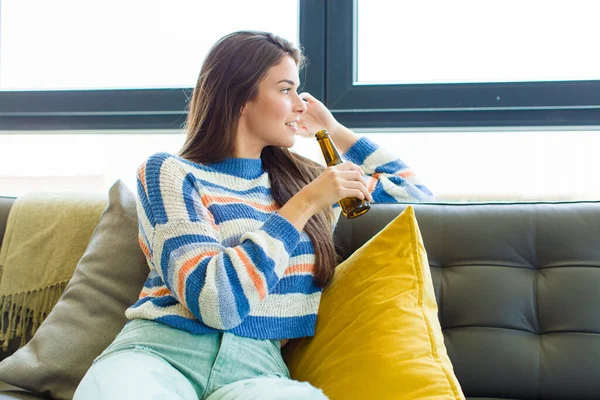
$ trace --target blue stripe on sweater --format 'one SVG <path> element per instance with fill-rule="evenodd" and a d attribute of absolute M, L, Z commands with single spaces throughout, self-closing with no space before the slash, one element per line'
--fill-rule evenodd
<path fill-rule="evenodd" d="M 383 189 L 383 185 L 378 181 L 376 186 L 372 193 L 372 195 L 374 202 L 379 203 L 396 203 L 399 201 L 398 200 L 389 194 Z"/>
<path fill-rule="evenodd" d="M 205 325 L 201 325 L 198 321 L 189 319 L 178 315 L 169 315 L 156 318 L 154 321 L 186 331 L 195 334 L 215 333 L 220 331 L 209 327 Z"/>
<path fill-rule="evenodd" d="M 352 162 L 357 165 L 362 165 L 367 158 L 378 148 L 377 145 L 365 137 L 361 137 L 357 142 L 350 147 L 342 157 L 347 160 Z"/>
<path fill-rule="evenodd" d="M 269 317 L 249 316 L 237 327 L 231 330 L 231 333 L 241 336 L 246 336 L 251 334 L 255 337 L 262 339 L 273 338 L 289 338 L 305 336 L 313 336 L 317 317 L 316 313 L 308 315 L 293 317 Z M 248 329 L 252 326 L 252 330 Z"/>
<path fill-rule="evenodd" d="M 405 188 L 409 186 L 413 186 L 413 184 L 405 179 L 399 176 L 395 175 L 386 175 L 385 177 L 394 184 L 399 187 Z"/>
<path fill-rule="evenodd" d="M 208 181 L 195 177 L 195 180 L 203 187 L 205 187 L 217 189 L 223 193 L 229 193 L 235 195 L 244 197 L 249 195 L 258 194 L 263 195 L 270 198 L 271 194 L 271 189 L 263 186 L 257 186 L 253 188 L 246 190 L 237 190 Z"/>
<path fill-rule="evenodd" d="M 131 308 L 136 308 L 148 302 L 152 302 L 153 305 L 160 308 L 170 307 L 177 304 L 180 304 L 178 300 L 174 297 L 170 295 L 163 295 L 165 296 L 157 297 L 147 296 L 138 300 Z"/>
<path fill-rule="evenodd" d="M 200 222 L 201 220 L 196 208 L 196 202 L 201 202 L 199 194 L 195 188 L 193 184 L 193 175 L 188 174 L 183 182 L 182 187 L 183 197 L 187 212 L 189 220 L 192 222 Z"/>
<path fill-rule="evenodd" d="M 199 296 L 205 282 L 206 278 L 207 266 L 211 259 L 207 258 L 200 262 L 198 266 L 190 273 L 186 281 L 185 302 L 189 310 L 202 322 L 199 300 Z"/>
<path fill-rule="evenodd" d="M 138 220 L 138 228 L 139 234 L 144 242 L 149 251 L 150 257 L 152 257 L 153 251 L 153 249 L 144 229 L 140 220 Z"/>
<path fill-rule="evenodd" d="M 299 243 L 298 244 L 293 253 L 292 256 L 297 256 L 305 254 L 314 254 L 314 248 L 311 241 L 303 241 Z"/>
<path fill-rule="evenodd" d="M 271 215 L 271 213 L 262 212 L 249 205 L 241 203 L 236 203 L 232 204 L 210 204 L 208 207 L 209 212 L 214 216 L 215 222 L 217 224 L 228 221 L 239 219 L 240 217 L 264 221 Z"/>
<path fill-rule="evenodd" d="M 218 241 L 214 237 L 202 235 L 187 234 L 189 235 L 183 235 L 168 239 L 164 242 L 162 254 L 160 256 L 160 266 L 162 274 L 166 281 L 165 283 L 170 290 L 174 291 L 169 281 L 168 283 L 170 269 L 169 260 L 170 262 L 171 253 L 182 247 L 187 245 L 201 243 L 205 244 L 206 242 L 220 245 Z"/>
<path fill-rule="evenodd" d="M 296 228 L 286 219 L 275 212 L 266 220 L 261 229 L 267 233 L 272 237 L 283 241 L 287 254 L 292 254 L 299 242 L 300 238 L 300 234 Z"/>
<path fill-rule="evenodd" d="M 266 289 L 272 288 L 276 284 L 279 279 L 274 271 L 276 266 L 274 260 L 266 253 L 262 247 L 251 241 L 246 241 L 240 245 L 244 251 L 250 258 L 254 266 L 265 276 L 267 287 Z M 243 291 L 239 292 L 243 294 Z"/>
<path fill-rule="evenodd" d="M 317 316 L 314 314 L 298 317 L 286 317 L 282 318 L 272 317 L 259 317 L 249 316 L 237 327 L 229 331 L 234 334 L 245 337 L 252 337 L 257 339 L 290 338 L 313 336 Z M 170 315 L 154 319 L 154 321 L 161 323 L 196 334 L 214 333 L 223 331 L 200 324 L 196 321 L 177 315 Z"/>
<path fill-rule="evenodd" d="M 153 214 L 151 210 L 150 204 L 144 188 L 142 183 L 138 177 L 137 182 L 137 193 L 143 209 L 146 216 L 153 228 L 155 226 L 155 222 Z"/>
<path fill-rule="evenodd" d="M 160 179 L 161 169 L 163 164 L 171 155 L 167 153 L 158 153 L 149 157 L 146 163 L 145 171 L 146 177 L 146 185 L 148 189 L 148 198 L 155 221 L 154 224 L 167 223 L 167 217 L 163 201 L 161 190 Z"/>
<path fill-rule="evenodd" d="M 420 184 L 416 184 L 415 186 L 424 193 L 428 195 L 429 196 L 433 196 L 433 193 L 425 186 Z"/>
<path fill-rule="evenodd" d="M 136 308 L 151 300 L 151 297 L 145 297 L 136 301 L 131 307 L 132 308 Z"/>
<path fill-rule="evenodd" d="M 394 160 L 382 165 L 376 167 L 375 170 L 376 173 L 384 173 L 393 174 L 401 170 L 406 169 L 409 167 L 401 161 L 399 160 Z"/>
<path fill-rule="evenodd" d="M 216 262 L 215 284 L 218 292 L 218 310 L 224 326 L 230 327 L 237 326 L 243 317 L 249 313 L 250 307 L 230 256 L 224 252 L 218 256 L 204 259 L 188 276 L 185 283 L 185 302 L 189 310 L 201 320 L 202 306 L 199 302 L 199 297 L 206 281 L 206 273 L 209 262 Z M 274 285 L 278 280 L 273 270 L 275 265 L 272 259 L 265 253 L 261 247 L 252 242 L 248 242 L 242 245 L 254 265 L 260 266 L 259 270 L 264 274 L 269 285 Z"/>
<path fill-rule="evenodd" d="M 406 190 L 409 196 L 418 201 L 423 201 L 428 199 L 431 195 L 428 189 L 421 185 L 415 185 L 409 181 L 404 178 L 398 176 L 392 175 L 394 176 L 387 176 L 388 179 L 398 187 L 400 187 Z M 406 200 L 404 199 L 395 199 L 396 202 L 400 200 Z M 407 202 L 410 199 L 406 199 Z M 425 191 L 422 190 L 424 187 Z"/>
<path fill-rule="evenodd" d="M 289 294 L 294 293 L 309 294 L 316 293 L 322 290 L 312 284 L 313 279 L 313 275 L 298 275 L 296 276 L 291 276 L 282 278 L 276 286 L 272 289 L 271 293 L 276 294 Z"/>
<path fill-rule="evenodd" d="M 164 285 L 164 281 L 160 278 L 160 276 L 151 277 L 149 276 L 145 282 L 144 285 L 144 287 L 149 288 L 151 288 Z"/>
<path fill-rule="evenodd" d="M 163 308 L 170 307 L 181 303 L 173 296 L 169 295 L 166 296 L 162 296 L 157 298 L 154 298 L 151 300 L 154 306 Z"/>
<path fill-rule="evenodd" d="M 239 325 L 244 317 L 250 312 L 250 306 L 248 301 L 244 294 L 243 288 L 230 257 L 224 257 L 219 260 L 221 264 L 217 272 L 217 288 L 219 292 L 218 300 L 219 304 L 219 311 L 222 322 L 225 327 L 233 327 Z"/>

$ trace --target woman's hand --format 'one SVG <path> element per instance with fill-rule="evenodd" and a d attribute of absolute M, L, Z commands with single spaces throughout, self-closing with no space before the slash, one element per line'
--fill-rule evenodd
<path fill-rule="evenodd" d="M 304 92 L 298 95 L 305 101 L 307 108 L 306 112 L 301 115 L 298 134 L 305 137 L 313 138 L 316 132 L 322 129 L 326 129 L 331 132 L 338 127 L 339 123 L 325 105 L 307 92 Z"/>
<path fill-rule="evenodd" d="M 331 206 L 340 200 L 347 197 L 355 197 L 372 201 L 372 198 L 367 188 L 367 184 L 363 177 L 364 174 L 360 167 L 350 162 L 344 162 L 344 163 L 326 168 L 320 175 L 304 187 L 289 200 L 278 212 L 279 215 L 287 219 L 298 231 L 302 231 L 308 220 L 314 215 L 322 211 Z"/>
<path fill-rule="evenodd" d="M 303 196 L 314 205 L 313 213 L 316 214 L 331 206 L 343 198 L 352 197 L 358 198 L 362 200 L 366 199 L 372 202 L 372 197 L 368 190 L 366 181 L 364 178 L 364 173 L 358 165 L 348 161 L 347 162 L 326 168 L 321 174 L 297 193 L 297 195 Z"/>

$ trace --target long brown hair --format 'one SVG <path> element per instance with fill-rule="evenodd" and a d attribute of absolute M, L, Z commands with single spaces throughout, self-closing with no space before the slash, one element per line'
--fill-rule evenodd
<path fill-rule="evenodd" d="M 258 86 L 270 68 L 276 65 L 286 56 L 291 56 L 300 69 L 304 67 L 305 59 L 300 50 L 288 41 L 271 33 L 256 31 L 239 31 L 227 35 L 219 40 L 211 49 L 205 59 L 189 105 L 189 111 L 185 125 L 187 136 L 179 155 L 188 160 L 200 163 L 215 163 L 233 155 L 236 134 L 242 108 L 247 102 L 255 99 L 258 95 Z M 323 166 L 286 148 L 275 146 L 266 146 L 261 153 L 263 168 L 269 175 L 272 197 L 280 207 L 323 171 Z M 338 260 L 332 236 L 333 212 L 330 208 L 311 217 L 303 229 L 311 239 L 315 252 L 315 261 L 314 284 L 324 288 L 331 280 Z"/>

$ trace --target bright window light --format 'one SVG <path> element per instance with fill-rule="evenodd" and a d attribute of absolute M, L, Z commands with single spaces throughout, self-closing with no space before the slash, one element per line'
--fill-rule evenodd
<path fill-rule="evenodd" d="M 600 2 L 587 0 L 556 1 L 536 0 L 496 0 L 492 1 L 470 0 L 357 0 L 357 79 L 359 84 L 400 84 L 548 81 L 600 80 L 600 55 L 598 40 L 600 36 Z"/>
<path fill-rule="evenodd" d="M 2 0 L 0 14 L 0 90 L 72 90 L 194 87 L 202 61 L 212 44 L 227 33 L 245 29 L 270 31 L 296 43 L 298 42 L 298 0 L 259 0 L 247 1 L 225 0 L 214 1 L 178 0 Z"/>

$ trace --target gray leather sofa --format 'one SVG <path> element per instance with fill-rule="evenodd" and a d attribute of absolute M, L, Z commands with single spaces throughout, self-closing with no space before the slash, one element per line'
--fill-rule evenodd
<path fill-rule="evenodd" d="M 464 204 L 413 204 L 430 263 L 446 345 L 457 376 L 467 397 L 471 399 L 600 399 L 600 206 L 600 202 Z M 368 215 L 354 220 L 341 219 L 336 231 L 341 254 L 346 256 L 367 241 L 405 208 L 407 204 L 374 204 Z M 9 387 L 0 387 L 0 399 L 40 398 Z M 0 241 L 2 236 L 10 199 L 0 199 Z"/>

